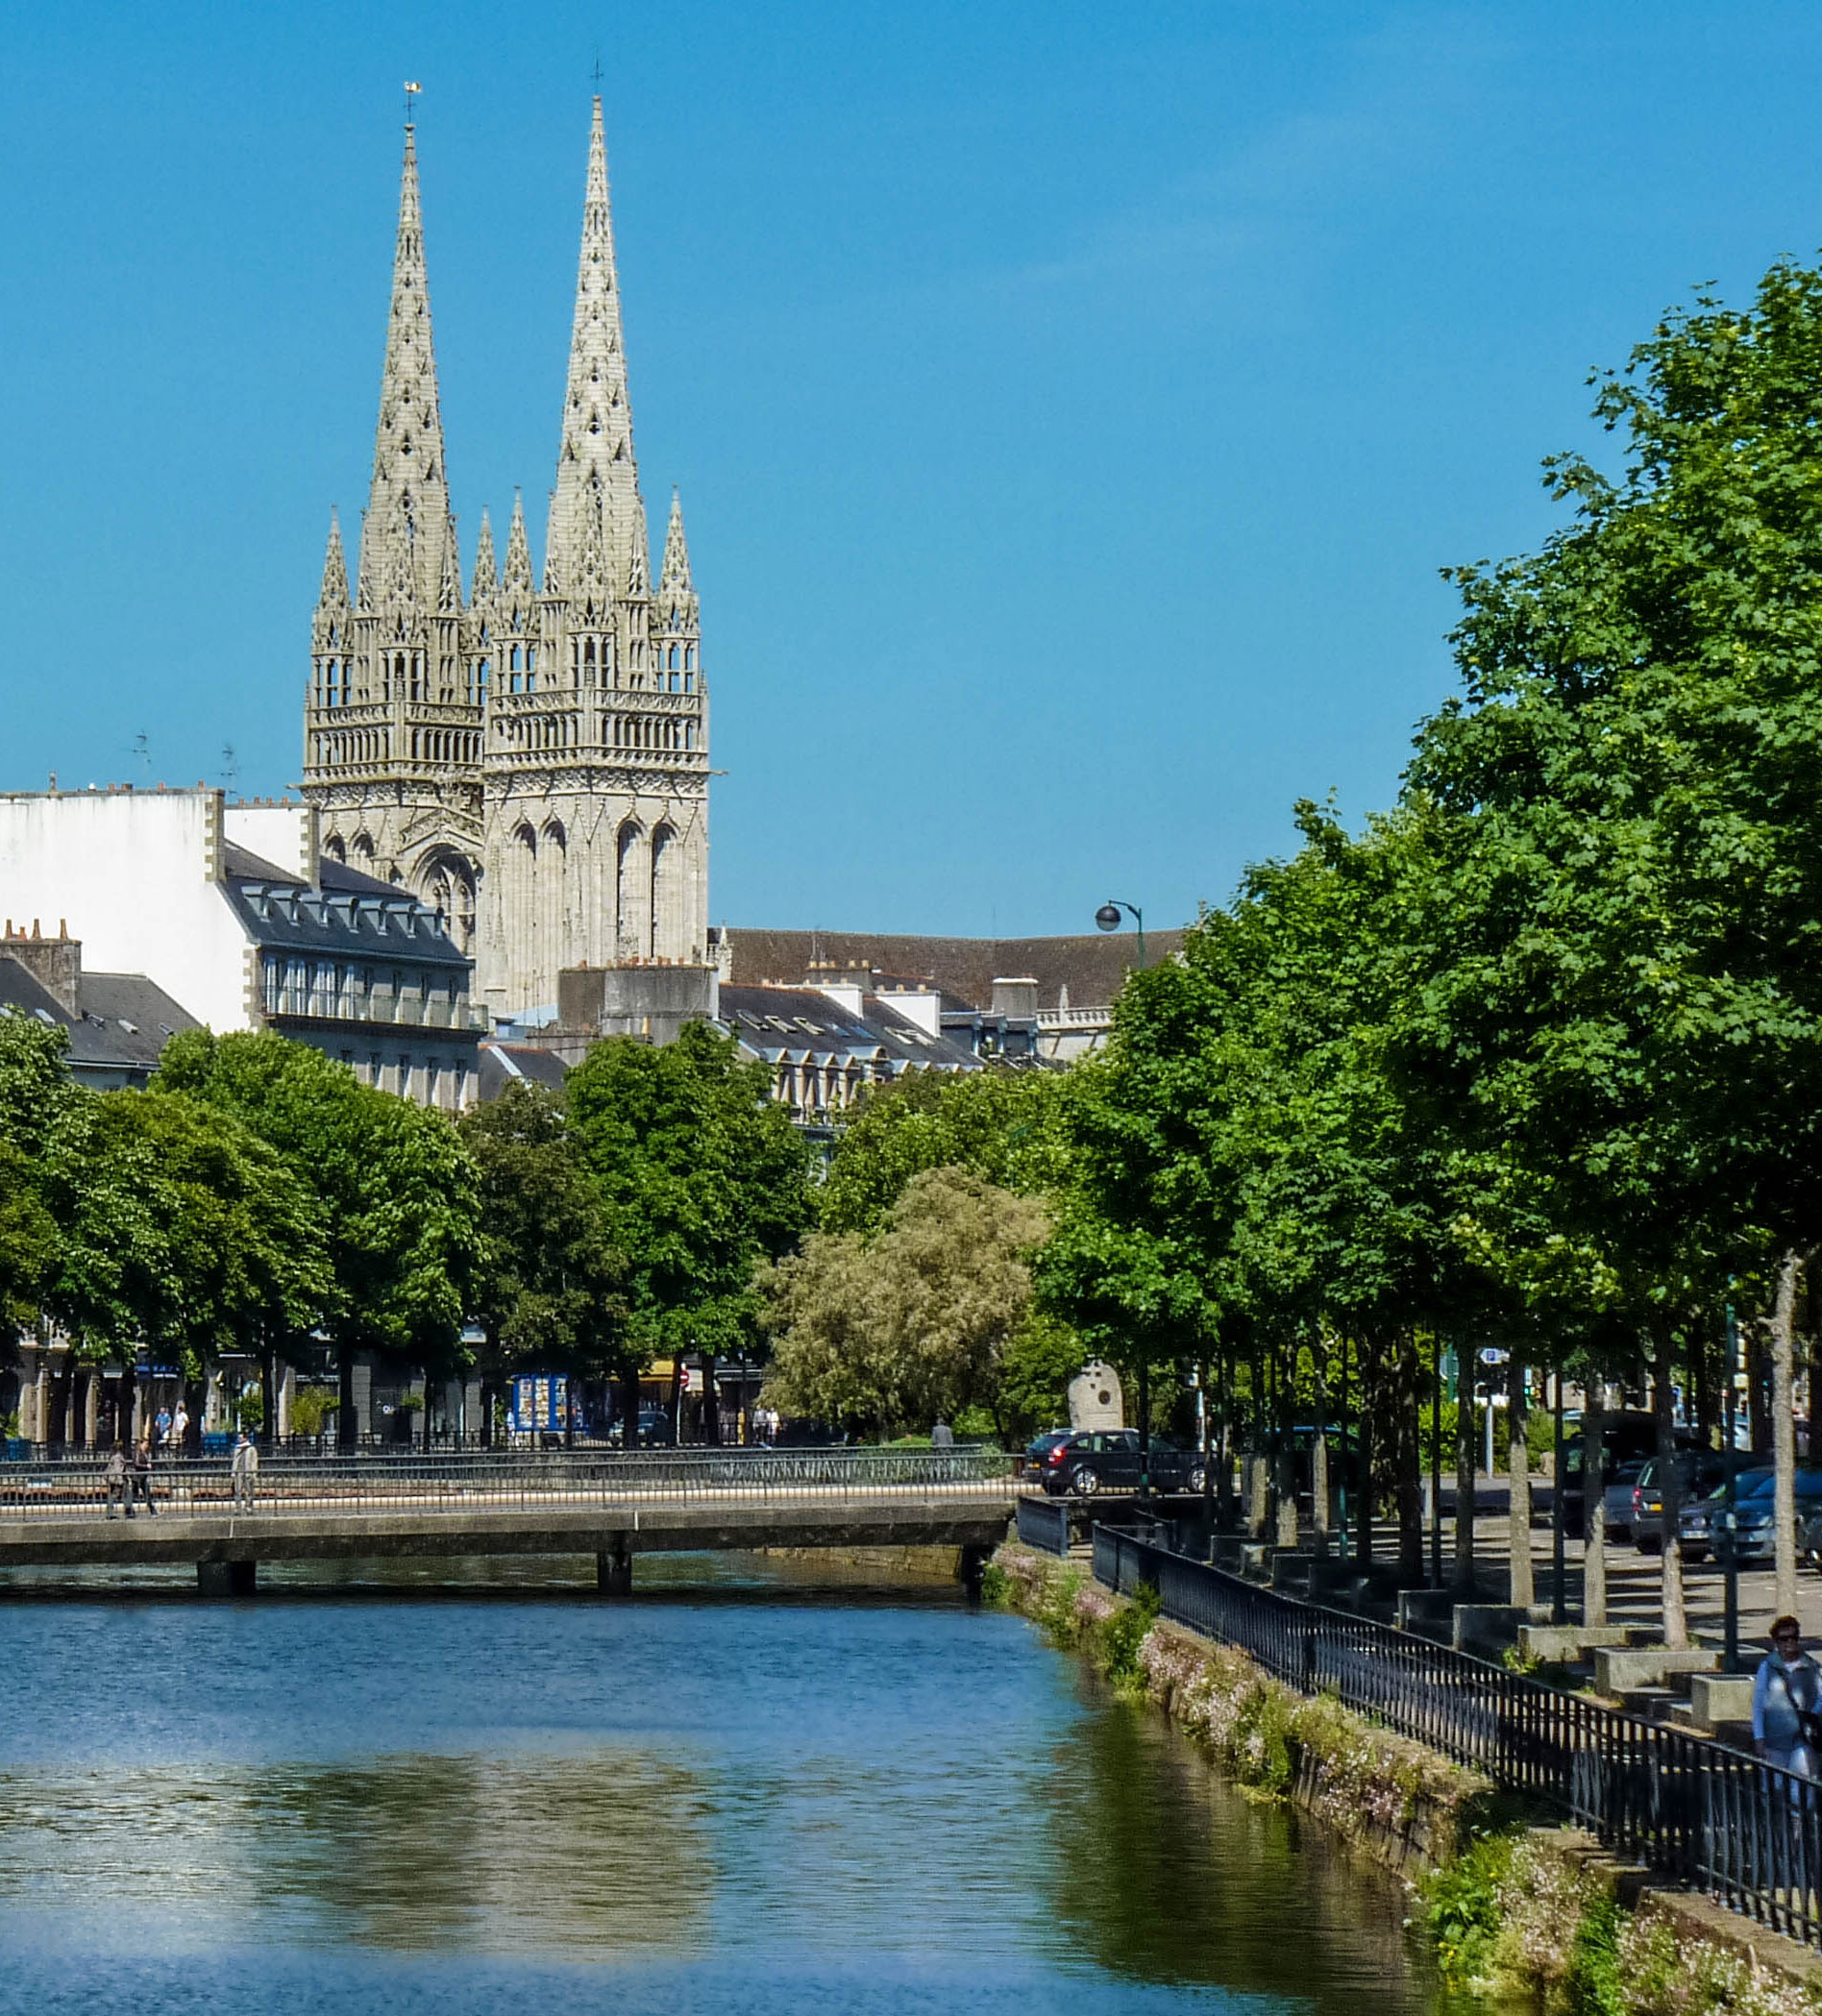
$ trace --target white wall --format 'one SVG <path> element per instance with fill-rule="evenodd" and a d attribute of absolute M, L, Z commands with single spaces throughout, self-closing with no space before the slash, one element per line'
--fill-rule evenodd
<path fill-rule="evenodd" d="M 83 944 L 84 966 L 91 971 L 143 972 L 193 1015 L 219 1032 L 249 1028 L 250 945 L 218 879 L 223 799 L 215 791 L 120 792 L 0 795 L 0 913 L 29 931 L 34 918 L 53 933 L 61 918 Z"/>
<path fill-rule="evenodd" d="M 228 839 L 289 874 L 296 875 L 311 887 L 316 885 L 318 874 L 318 813 L 314 807 L 295 803 L 266 805 L 234 805 L 224 808 L 224 829 Z"/>

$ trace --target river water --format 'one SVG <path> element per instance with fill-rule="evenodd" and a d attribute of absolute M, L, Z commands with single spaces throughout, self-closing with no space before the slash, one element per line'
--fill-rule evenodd
<path fill-rule="evenodd" d="M 1434 2008 L 1436 1986 L 1402 1932 L 1398 1885 L 1332 1847 L 1315 1825 L 1241 1799 L 1160 1716 L 1118 1704 L 1022 1619 L 972 1610 L 940 1584 L 874 1590 L 787 1566 L 677 1560 L 629 1603 L 582 1601 L 554 1570 L 530 1593 L 489 1579 L 436 1597 L 294 1587 L 234 1606 L 143 1593 L 0 1602 L 0 2007 L 33 2010 L 405 2012 L 777 2012 L 1067 2011 L 1069 2016 L 1138 2016 L 1204 2009 L 1399 2016 Z"/>

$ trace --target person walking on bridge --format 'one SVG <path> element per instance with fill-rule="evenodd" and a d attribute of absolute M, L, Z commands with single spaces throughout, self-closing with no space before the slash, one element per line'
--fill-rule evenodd
<path fill-rule="evenodd" d="M 148 1516 L 157 1516 L 151 1491 L 151 1479 L 153 1457 L 150 1428 L 135 1445 L 128 1471 L 127 1484 L 126 1518 L 133 1519 L 135 1493 L 143 1501 Z"/>
<path fill-rule="evenodd" d="M 106 1517 L 111 1520 L 116 1516 L 116 1507 L 124 1504 L 131 1516 L 131 1503 L 128 1493 L 128 1463 L 125 1451 L 117 1442 L 110 1455 L 104 1474 L 106 1493 Z"/>
<path fill-rule="evenodd" d="M 259 1466 L 259 1450 L 243 1428 L 238 1435 L 232 1462 L 233 1501 L 235 1511 L 253 1512 Z"/>

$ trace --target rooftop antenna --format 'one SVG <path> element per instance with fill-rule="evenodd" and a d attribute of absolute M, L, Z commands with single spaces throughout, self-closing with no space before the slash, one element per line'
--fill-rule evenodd
<path fill-rule="evenodd" d="M 225 788 L 232 792 L 237 792 L 238 778 L 240 773 L 235 747 L 230 743 L 224 745 L 221 753 L 221 776 Z"/>
<path fill-rule="evenodd" d="M 421 83 L 414 81 L 406 81 L 402 86 L 405 94 L 404 105 L 404 122 L 407 128 L 414 124 L 414 113 L 413 99 L 422 92 Z"/>
<path fill-rule="evenodd" d="M 151 770 L 151 760 L 148 734 L 141 729 L 135 737 L 130 753 L 139 760 L 149 776 Z"/>

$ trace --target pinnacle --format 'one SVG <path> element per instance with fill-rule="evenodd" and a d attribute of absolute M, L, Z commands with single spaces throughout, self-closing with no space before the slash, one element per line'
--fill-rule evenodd
<path fill-rule="evenodd" d="M 332 510 L 319 598 L 319 609 L 345 608 L 349 605 L 349 583 L 337 514 Z"/>
<path fill-rule="evenodd" d="M 478 605 L 497 595 L 500 585 L 490 516 L 483 506 L 477 548 L 470 598 L 471 603 Z"/>
<path fill-rule="evenodd" d="M 534 591 L 534 579 L 524 513 L 522 497 L 516 492 L 510 523 L 504 578 L 504 590 L 508 597 L 529 598 Z"/>
<path fill-rule="evenodd" d="M 679 494 L 675 486 L 667 532 L 660 585 L 660 594 L 674 592 L 687 594 L 693 592 L 689 558 Z"/>

